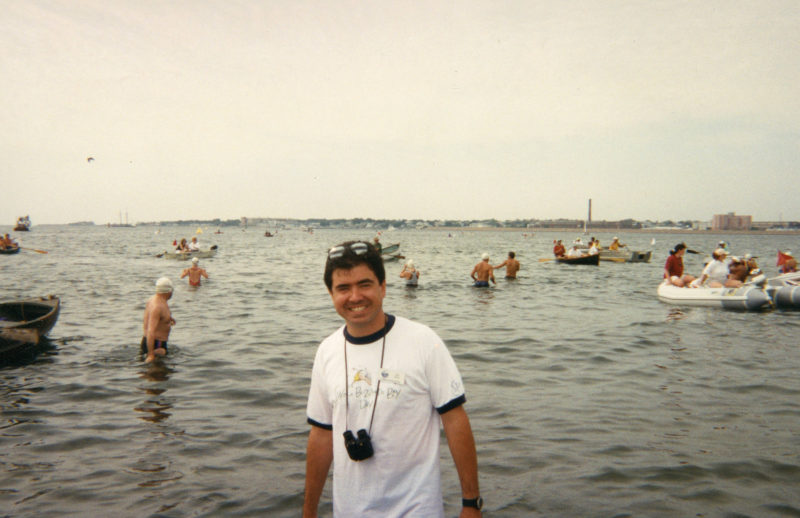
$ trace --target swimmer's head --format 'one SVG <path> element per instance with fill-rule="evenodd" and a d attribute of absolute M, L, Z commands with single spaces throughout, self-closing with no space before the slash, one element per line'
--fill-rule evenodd
<path fill-rule="evenodd" d="M 410 269 L 414 269 L 415 267 L 413 260 L 409 259 L 405 264 L 406 268 Z"/>
<path fill-rule="evenodd" d="M 160 277 L 156 282 L 156 293 L 172 293 L 174 288 L 171 280 L 167 277 Z"/>
<path fill-rule="evenodd" d="M 484 261 L 488 261 L 490 257 L 488 253 L 487 254 L 486 252 L 482 254 L 481 259 Z"/>
<path fill-rule="evenodd" d="M 197 265 L 199 262 L 199 258 L 195 257 L 193 257 L 191 263 L 192 261 L 193 265 Z"/>

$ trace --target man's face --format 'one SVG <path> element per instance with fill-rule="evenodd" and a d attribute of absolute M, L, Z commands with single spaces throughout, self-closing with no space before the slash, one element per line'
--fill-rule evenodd
<path fill-rule="evenodd" d="M 382 302 L 385 296 L 386 288 L 385 282 L 381 284 L 370 268 L 363 263 L 351 269 L 335 269 L 332 274 L 332 285 L 330 293 L 336 312 L 346 321 L 348 332 L 354 336 L 366 336 L 382 329 L 385 324 L 385 316 L 382 309 Z"/>

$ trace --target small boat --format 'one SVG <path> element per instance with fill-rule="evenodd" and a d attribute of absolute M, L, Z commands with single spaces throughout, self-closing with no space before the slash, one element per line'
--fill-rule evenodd
<path fill-rule="evenodd" d="M 400 243 L 396 243 L 382 247 L 381 251 L 381 255 L 384 262 L 390 262 L 405 258 L 398 253 L 400 245 Z"/>
<path fill-rule="evenodd" d="M 31 222 L 29 216 L 19 217 L 17 220 L 16 225 L 13 230 L 16 231 L 30 231 Z"/>
<path fill-rule="evenodd" d="M 595 254 L 591 255 L 585 255 L 578 257 L 568 257 L 564 256 L 555 258 L 555 261 L 561 263 L 577 265 L 598 265 L 600 258 L 599 254 Z"/>
<path fill-rule="evenodd" d="M 399 243 L 395 243 L 395 244 L 388 245 L 384 247 L 382 247 L 381 252 L 382 255 L 391 255 L 396 253 L 399 249 L 400 245 Z"/>
<path fill-rule="evenodd" d="M 652 251 L 637 251 L 618 249 L 619 250 L 600 249 L 600 260 L 604 261 L 625 262 L 637 263 L 642 262 L 649 263 L 651 258 Z"/>
<path fill-rule="evenodd" d="M 714 288 L 706 287 L 692 288 L 675 286 L 664 280 L 657 289 L 658 298 L 663 302 L 671 304 L 689 306 L 720 307 L 725 309 L 754 311 L 769 308 L 772 301 L 763 286 L 751 283 L 738 288 Z"/>
<path fill-rule="evenodd" d="M 0 254 L 14 254 L 19 253 L 20 249 L 19 245 L 14 247 L 4 248 L 0 248 Z"/>
<path fill-rule="evenodd" d="M 196 257 L 200 259 L 204 259 L 214 257 L 218 250 L 217 245 L 213 245 L 210 249 L 206 250 L 194 251 L 189 252 L 167 251 L 157 255 L 156 257 L 163 257 L 168 259 L 181 260 L 189 260 Z"/>
<path fill-rule="evenodd" d="M 18 359 L 22 356 L 35 350 L 41 337 L 36 329 L 8 329 L 0 328 L 0 364 L 11 363 Z"/>
<path fill-rule="evenodd" d="M 800 272 L 783 274 L 767 280 L 766 291 L 776 308 L 783 309 L 800 309 Z"/>
<path fill-rule="evenodd" d="M 37 331 L 39 337 L 47 335 L 57 321 L 60 310 L 60 298 L 52 296 L 0 303 L 0 329 L 4 330 L 15 329 L 32 329 Z"/>

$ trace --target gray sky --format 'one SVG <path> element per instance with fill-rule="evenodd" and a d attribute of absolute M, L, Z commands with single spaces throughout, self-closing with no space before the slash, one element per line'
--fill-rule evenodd
<path fill-rule="evenodd" d="M 0 176 L 5 193 L 0 222 L 6 226 L 28 213 L 34 223 L 115 222 L 127 210 L 131 221 L 253 217 L 478 219 L 585 218 L 588 197 L 593 199 L 593 219 L 709 219 L 716 213 L 751 214 L 757 220 L 800 220 L 800 10 L 796 1 L 477 1 L 312 1 L 0 0 L 0 76 L 3 86 L 0 102 Z"/>

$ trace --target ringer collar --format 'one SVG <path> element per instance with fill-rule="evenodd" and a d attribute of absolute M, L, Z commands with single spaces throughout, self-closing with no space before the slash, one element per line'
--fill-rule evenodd
<path fill-rule="evenodd" d="M 350 343 L 358 345 L 362 345 L 372 343 L 382 338 L 391 330 L 396 320 L 395 316 L 388 314 L 386 314 L 387 319 L 386 324 L 382 329 L 372 334 L 362 337 L 354 337 L 348 333 L 346 324 L 343 329 L 345 339 Z"/>

